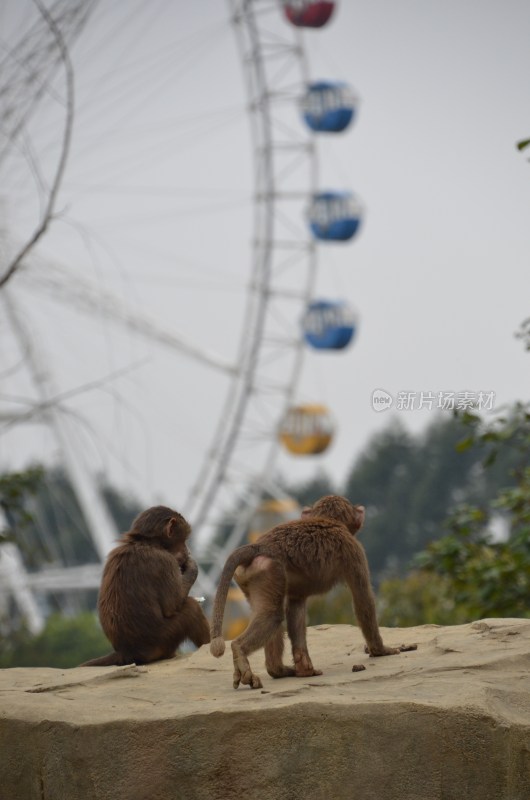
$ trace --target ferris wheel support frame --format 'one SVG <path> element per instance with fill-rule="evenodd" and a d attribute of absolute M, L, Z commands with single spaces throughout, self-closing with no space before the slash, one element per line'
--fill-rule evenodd
<path fill-rule="evenodd" d="M 4 287 L 0 296 L 4 302 L 4 307 L 12 328 L 19 342 L 21 351 L 25 353 L 29 368 L 42 405 L 44 415 L 52 429 L 60 450 L 64 466 L 72 484 L 83 514 L 87 522 L 99 559 L 103 562 L 114 545 L 119 535 L 117 529 L 97 488 L 94 484 L 92 477 L 84 470 L 73 445 L 73 439 L 67 429 L 67 421 L 54 402 L 50 402 L 58 394 L 53 385 L 50 372 L 46 369 L 43 354 L 37 351 L 35 342 L 29 334 L 18 313 L 16 303 L 8 287 Z"/>

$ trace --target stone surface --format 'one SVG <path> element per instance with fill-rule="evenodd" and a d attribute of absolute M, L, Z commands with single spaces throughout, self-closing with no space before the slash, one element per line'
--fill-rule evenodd
<path fill-rule="evenodd" d="M 407 629 L 382 629 L 387 645 L 418 642 L 418 650 L 376 660 L 364 655 L 361 633 L 352 626 L 320 626 L 309 630 L 309 646 L 313 662 L 325 674 L 313 678 L 273 680 L 266 675 L 261 651 L 250 660 L 263 679 L 264 690 L 233 689 L 230 647 L 222 659 L 214 660 L 206 646 L 192 655 L 144 667 L 55 669 L 16 669 L 0 671 L 0 800 L 229 800 L 233 798 L 303 800 L 530 800 L 530 620 L 489 620 L 453 627 L 424 626 Z M 351 672 L 354 664 L 366 665 L 366 670 Z"/>

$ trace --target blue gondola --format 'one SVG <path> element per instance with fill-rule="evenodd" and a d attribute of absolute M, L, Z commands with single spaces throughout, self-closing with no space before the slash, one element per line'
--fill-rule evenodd
<path fill-rule="evenodd" d="M 341 132 L 349 126 L 354 116 L 356 99 L 351 88 L 343 82 L 319 81 L 308 85 L 307 91 L 302 101 L 302 110 L 304 119 L 309 128 L 318 132 Z"/>
<path fill-rule="evenodd" d="M 362 212 L 360 203 L 351 192 L 324 192 L 313 195 L 309 212 L 309 223 L 312 232 L 316 239 L 336 241 L 345 241 L 350 239 L 357 233 L 361 223 Z"/>
<path fill-rule="evenodd" d="M 342 349 L 348 346 L 352 339 L 356 330 L 355 316 L 350 306 L 345 301 L 333 301 L 320 300 L 310 303 L 307 309 L 303 321 L 304 338 L 309 345 L 316 349 L 328 350 L 333 349 Z"/>
<path fill-rule="evenodd" d="M 333 12 L 336 3 L 329 0 L 283 0 L 284 11 L 287 18 L 293 25 L 300 27 L 307 27 L 318 28 L 324 26 L 329 20 Z"/>

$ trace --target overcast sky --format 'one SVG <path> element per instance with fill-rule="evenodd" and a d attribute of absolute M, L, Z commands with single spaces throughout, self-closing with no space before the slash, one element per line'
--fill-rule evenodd
<path fill-rule="evenodd" d="M 528 397 L 530 359 L 513 333 L 529 314 L 530 163 L 515 147 L 516 140 L 530 137 L 530 4 L 525 0 L 449 0 L 441 4 L 430 0 L 342 0 L 328 27 L 305 35 L 311 77 L 347 80 L 361 97 L 355 124 L 342 136 L 318 138 L 321 188 L 352 189 L 362 200 L 366 212 L 361 232 L 353 242 L 319 247 L 318 296 L 347 299 L 359 315 L 359 332 L 351 348 L 338 354 L 308 352 L 298 394 L 300 402 L 325 402 L 338 423 L 336 440 L 324 455 L 303 460 L 282 454 L 277 467 L 293 483 L 324 470 L 339 486 L 371 436 L 395 417 L 416 432 L 435 418 L 436 411 L 396 410 L 398 393 L 495 392 L 495 406 Z M 76 120 L 73 146 L 59 204 L 61 213 L 35 255 L 117 294 L 122 301 L 232 362 L 241 332 L 252 231 L 252 156 L 242 74 L 226 4 L 213 0 L 190 3 L 154 0 L 122 4 L 101 0 L 73 52 L 76 87 Z M 68 400 L 90 468 L 105 471 L 119 488 L 132 491 L 144 503 L 161 500 L 179 506 L 208 446 L 228 384 L 217 374 L 120 329 L 97 313 L 85 318 L 69 301 L 37 295 L 16 279 L 10 288 L 58 391 L 69 391 L 126 368 L 127 374 Z M 22 159 L 14 152 L 0 167 L 4 227 L 22 241 L 31 229 L 35 183 L 27 177 Z M 19 428 L 0 438 L 0 468 L 17 468 L 32 459 L 54 459 L 57 447 L 42 425 Z M 56 155 L 63 109 L 58 101 L 45 96 L 32 119 L 31 136 L 45 176 Z M 1 395 L 30 399 L 32 392 L 3 311 L 0 320 Z M 0 38 L 3 48 L 35 10 L 31 2 L 7 0 L 0 11 Z M 376 388 L 394 397 L 394 409 L 376 413 L 370 400 Z"/>

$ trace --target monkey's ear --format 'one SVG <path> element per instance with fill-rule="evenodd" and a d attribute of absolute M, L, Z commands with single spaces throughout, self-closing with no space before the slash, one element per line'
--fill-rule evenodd
<path fill-rule="evenodd" d="M 190 532 L 189 524 L 185 523 L 183 524 L 184 520 L 180 519 L 180 520 L 176 517 L 171 517 L 164 528 L 164 532 L 167 538 L 179 539 L 185 540 L 188 536 Z"/>
<path fill-rule="evenodd" d="M 365 518 L 365 507 L 361 505 L 354 506 L 355 513 L 354 528 L 353 532 L 354 534 L 362 528 L 364 524 Z"/>

